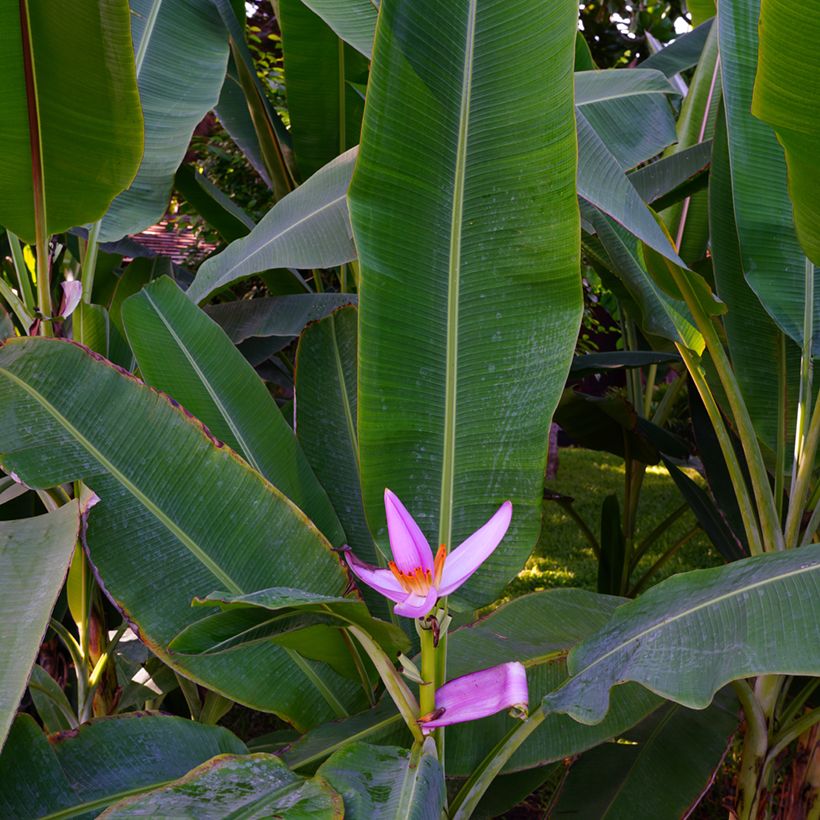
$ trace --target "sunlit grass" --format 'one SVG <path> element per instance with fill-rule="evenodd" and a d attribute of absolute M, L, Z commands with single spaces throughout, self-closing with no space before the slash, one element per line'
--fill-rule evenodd
<path fill-rule="evenodd" d="M 507 596 L 514 597 L 532 591 L 557 587 L 578 587 L 595 590 L 597 583 L 597 561 L 589 544 L 574 521 L 557 503 L 547 501 L 544 506 L 544 519 L 539 542 L 525 567 L 507 589 Z M 574 498 L 574 508 L 596 536 L 600 533 L 600 513 L 604 497 L 615 492 L 623 512 L 624 462 L 618 457 L 600 452 L 572 448 L 561 450 L 557 479 L 546 482 L 547 489 Z M 642 487 L 637 517 L 636 540 L 638 543 L 684 501 L 664 466 L 649 466 Z M 657 574 L 655 582 L 674 573 L 721 564 L 723 560 L 703 533 L 699 533 L 677 552 Z M 688 511 L 667 529 L 649 550 L 633 576 L 633 581 L 641 576 L 670 546 L 696 523 L 692 513 Z M 697 474 L 690 470 L 689 475 L 697 479 Z"/>

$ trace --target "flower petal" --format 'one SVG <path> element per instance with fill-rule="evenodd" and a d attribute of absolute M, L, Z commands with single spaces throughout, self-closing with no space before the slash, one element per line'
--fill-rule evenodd
<path fill-rule="evenodd" d="M 360 560 L 349 550 L 345 550 L 344 556 L 351 571 L 363 582 L 391 600 L 398 602 L 404 601 L 408 597 L 408 593 L 402 586 L 390 570 L 378 568 Z"/>
<path fill-rule="evenodd" d="M 510 501 L 505 501 L 488 522 L 470 536 L 456 549 L 447 556 L 438 593 L 441 597 L 446 596 L 463 584 L 493 552 L 506 534 L 512 515 L 512 505 Z"/>
<path fill-rule="evenodd" d="M 396 495 L 389 490 L 385 489 L 384 500 L 391 550 L 394 562 L 403 573 L 410 573 L 420 567 L 424 570 L 433 571 L 433 557 L 431 549 L 425 537 L 413 518 Z"/>
<path fill-rule="evenodd" d="M 420 720 L 423 732 L 427 733 L 435 728 L 482 718 L 513 707 L 526 711 L 528 707 L 528 691 L 526 671 L 522 663 L 512 662 L 469 674 L 449 681 L 436 692 L 436 718 L 429 720 Z"/>
<path fill-rule="evenodd" d="M 394 609 L 395 613 L 402 616 L 412 618 L 421 618 L 427 615 L 437 601 L 438 593 L 435 587 L 431 587 L 426 596 L 423 596 L 412 593 L 401 603 L 397 603 Z"/>
<path fill-rule="evenodd" d="M 82 294 L 82 282 L 79 280 L 68 280 L 61 283 L 63 293 L 59 312 L 59 316 L 66 319 L 75 309 L 81 300 Z"/>

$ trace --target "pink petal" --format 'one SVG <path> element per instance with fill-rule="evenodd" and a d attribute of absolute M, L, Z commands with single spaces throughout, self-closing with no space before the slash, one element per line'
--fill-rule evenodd
<path fill-rule="evenodd" d="M 347 550 L 344 555 L 348 565 L 353 573 L 362 581 L 386 597 L 397 602 L 403 601 L 408 597 L 408 593 L 401 585 L 390 570 L 378 568 L 359 560 L 351 551 Z"/>
<path fill-rule="evenodd" d="M 510 501 L 505 501 L 488 522 L 470 536 L 456 549 L 448 555 L 445 562 L 439 589 L 439 596 L 446 596 L 459 587 L 469 578 L 497 547 L 507 532 L 512 517 L 512 505 Z"/>
<path fill-rule="evenodd" d="M 435 587 L 431 587 L 426 596 L 423 596 L 412 593 L 401 603 L 397 603 L 394 609 L 395 613 L 402 616 L 412 618 L 421 618 L 427 615 L 434 605 L 438 597 L 438 593 Z"/>
<path fill-rule="evenodd" d="M 425 537 L 413 518 L 396 495 L 389 490 L 385 489 L 384 500 L 391 550 L 394 562 L 403 573 L 410 573 L 420 567 L 424 570 L 433 571 L 433 557 L 431 549 Z"/>
<path fill-rule="evenodd" d="M 80 301 L 82 296 L 82 283 L 78 280 L 63 281 L 61 285 L 63 292 L 59 315 L 66 319 L 76 308 Z"/>
<path fill-rule="evenodd" d="M 423 733 L 435 728 L 482 718 L 513 707 L 526 711 L 528 707 L 528 691 L 526 671 L 521 663 L 511 662 L 473 673 L 451 680 L 438 690 L 435 697 L 437 718 L 421 722 Z"/>

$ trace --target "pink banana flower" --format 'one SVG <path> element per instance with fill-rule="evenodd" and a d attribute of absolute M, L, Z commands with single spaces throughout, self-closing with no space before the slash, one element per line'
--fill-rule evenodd
<path fill-rule="evenodd" d="M 447 554 L 445 545 L 441 545 L 434 558 L 429 544 L 416 522 L 395 494 L 386 488 L 384 496 L 389 539 L 393 557 L 388 569 L 379 568 L 361 561 L 348 549 L 344 554 L 349 567 L 360 580 L 396 603 L 394 613 L 411 618 L 421 618 L 427 615 L 440 597 L 447 596 L 463 584 L 493 552 L 504 537 L 511 521 L 512 503 L 506 500 L 488 522 L 466 539 L 458 548 Z"/>
<path fill-rule="evenodd" d="M 519 662 L 509 662 L 487 669 L 468 674 L 449 681 L 435 692 L 435 711 L 418 719 L 422 730 L 426 734 L 440 727 L 474 720 L 489 716 L 505 709 L 513 709 L 523 717 L 528 711 L 528 687 L 525 667 Z"/>

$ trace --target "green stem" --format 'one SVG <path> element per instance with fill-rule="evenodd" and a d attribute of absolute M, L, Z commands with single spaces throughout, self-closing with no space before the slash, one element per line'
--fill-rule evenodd
<path fill-rule="evenodd" d="M 750 686 L 743 680 L 731 682 L 745 713 L 746 723 L 746 732 L 744 737 L 740 769 L 738 775 L 738 793 L 736 811 L 738 820 L 752 820 L 757 817 L 757 806 L 759 798 L 758 790 L 768 749 L 768 728 L 765 716 Z"/>
<path fill-rule="evenodd" d="M 449 816 L 452 820 L 469 820 L 487 789 L 515 752 L 546 718 L 545 707 L 541 706 L 521 724 L 512 728 L 481 761 L 464 784 L 450 805 Z"/>
<path fill-rule="evenodd" d="M 419 687 L 419 707 L 421 717 L 426 716 L 434 712 L 436 708 L 435 702 L 437 669 L 437 648 L 434 642 L 434 634 L 432 629 L 423 627 L 417 620 L 417 630 L 420 640 L 421 666 L 421 675 L 423 682 Z M 433 734 L 438 745 L 439 730 L 435 730 Z"/>
<path fill-rule="evenodd" d="M 646 384 L 644 394 L 643 415 L 645 418 L 649 418 L 651 414 L 652 401 L 657 373 L 657 364 L 653 364 L 649 366 L 646 380 Z"/>
<path fill-rule="evenodd" d="M 671 547 L 667 549 L 636 583 L 628 594 L 628 597 L 635 597 L 643 591 L 652 577 L 674 554 L 694 537 L 700 529 L 700 526 L 696 524 L 675 542 Z"/>
<path fill-rule="evenodd" d="M 413 737 L 418 743 L 423 743 L 424 738 L 418 723 L 418 718 L 420 714 L 418 703 L 390 659 L 377 643 L 372 639 L 368 633 L 352 624 L 348 629 L 368 655 L 376 668 L 387 690 L 397 707 Z"/>
<path fill-rule="evenodd" d="M 14 266 L 23 303 L 30 314 L 36 306 L 28 272 L 19 238 L 9 230 L 6 231 L 11 251 Z"/>
<path fill-rule="evenodd" d="M 82 298 L 85 303 L 90 304 L 92 300 L 92 294 L 99 247 L 98 241 L 101 225 L 101 220 L 94 223 L 89 231 L 82 263 L 82 271 L 81 275 L 82 287 Z"/>
<path fill-rule="evenodd" d="M 820 678 L 812 678 L 792 700 L 780 715 L 780 725 L 785 728 L 804 707 L 806 703 L 820 684 Z"/>
<path fill-rule="evenodd" d="M 5 281 L 4 279 L 0 278 L 0 294 L 10 307 L 17 317 L 24 332 L 28 332 L 34 319 L 28 312 L 24 304 Z"/>
<path fill-rule="evenodd" d="M 659 426 L 664 426 L 668 420 L 674 407 L 674 404 L 686 383 L 687 375 L 687 371 L 678 373 L 678 378 L 670 384 L 659 403 L 651 420 L 655 424 Z"/>
<path fill-rule="evenodd" d="M 681 292 L 703 338 L 729 403 L 746 460 L 757 505 L 764 550 L 770 551 L 784 549 L 784 542 L 768 474 L 750 416 L 737 380 L 711 318 L 702 307 L 686 274 L 676 265 L 665 259 L 666 265 Z"/>
<path fill-rule="evenodd" d="M 175 674 L 178 684 L 188 706 L 192 720 L 198 721 L 201 713 L 202 706 L 197 685 L 192 681 L 176 672 Z"/>
<path fill-rule="evenodd" d="M 595 535 L 577 511 L 574 509 L 572 501 L 559 500 L 557 502 L 566 513 L 575 521 L 585 538 L 591 546 L 596 559 L 600 559 L 601 548 Z"/>
<path fill-rule="evenodd" d="M 812 728 L 815 724 L 820 723 L 820 707 L 817 707 L 794 721 L 774 738 L 772 745 L 767 756 L 767 766 L 774 762 L 777 756 L 793 741 L 806 731 Z"/>
<path fill-rule="evenodd" d="M 785 545 L 790 548 L 796 546 L 798 541 L 800 525 L 810 488 L 815 458 L 820 440 L 820 393 L 819 391 L 811 417 L 796 476 L 790 497 L 785 527 Z"/>
<path fill-rule="evenodd" d="M 804 449 L 812 387 L 813 365 L 812 350 L 814 297 L 813 292 L 814 288 L 813 263 L 805 258 L 803 341 L 801 351 L 800 378 L 794 447 L 790 495 L 794 495 L 799 468 L 804 459 Z"/>
<path fill-rule="evenodd" d="M 48 256 L 48 237 L 38 235 L 36 246 L 36 261 L 38 305 L 41 316 L 40 333 L 44 336 L 49 337 L 53 336 L 52 317 L 53 310 L 50 286 L 50 268 Z"/>
<path fill-rule="evenodd" d="M 752 555 L 758 555 L 764 552 L 757 523 L 757 517 L 738 458 L 719 409 L 699 364 L 692 353 L 683 345 L 678 344 L 677 348 L 685 364 L 703 402 L 721 449 L 740 510 L 745 531 Z"/>
<path fill-rule="evenodd" d="M 774 485 L 774 495 L 779 521 L 783 522 L 784 474 L 785 470 L 787 385 L 786 348 L 786 338 L 783 332 L 779 334 L 778 359 L 778 376 L 777 431 Z"/>
<path fill-rule="evenodd" d="M 633 556 L 632 571 L 636 567 L 647 551 L 656 540 L 666 533 L 670 526 L 682 516 L 686 512 L 690 509 L 688 503 L 684 503 L 677 508 L 659 523 L 646 537 L 638 547 Z"/>

